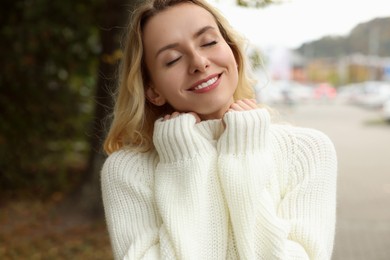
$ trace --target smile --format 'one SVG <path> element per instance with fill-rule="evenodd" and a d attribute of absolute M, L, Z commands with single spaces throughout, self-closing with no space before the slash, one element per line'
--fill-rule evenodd
<path fill-rule="evenodd" d="M 201 84 L 195 87 L 194 90 L 199 90 L 207 87 L 211 85 L 217 81 L 218 80 L 218 76 L 217 76 L 213 78 L 208 80 L 208 81 Z"/>
<path fill-rule="evenodd" d="M 208 91 L 217 87 L 220 81 L 220 76 L 223 74 L 216 74 L 218 75 L 213 75 L 209 78 L 202 81 L 204 82 L 199 82 L 195 84 L 196 85 L 192 87 L 188 90 L 195 92 L 196 93 L 203 93 Z"/>

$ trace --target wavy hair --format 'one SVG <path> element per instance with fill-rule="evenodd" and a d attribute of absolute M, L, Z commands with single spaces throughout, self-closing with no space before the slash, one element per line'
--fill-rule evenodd
<path fill-rule="evenodd" d="M 115 101 L 115 105 L 110 128 L 104 143 L 104 149 L 108 155 L 124 147 L 130 147 L 139 151 L 144 152 L 154 148 L 152 139 L 154 123 L 158 118 L 166 114 L 173 112 L 171 107 L 167 104 L 159 108 L 146 100 L 145 92 L 149 76 L 145 63 L 142 36 L 144 26 L 152 17 L 164 10 L 181 3 L 191 3 L 200 6 L 212 14 L 224 39 L 232 50 L 238 66 L 238 85 L 234 94 L 234 99 L 254 98 L 253 81 L 248 72 L 247 67 L 244 48 L 245 44 L 245 40 L 235 31 L 221 14 L 204 0 L 150 0 L 143 3 L 134 11 L 130 18 L 128 28 L 125 37 L 124 54 L 119 68 L 118 83 L 118 87 L 114 97 Z"/>

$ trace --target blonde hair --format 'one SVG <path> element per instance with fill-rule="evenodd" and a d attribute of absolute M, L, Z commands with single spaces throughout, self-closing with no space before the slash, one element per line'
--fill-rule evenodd
<path fill-rule="evenodd" d="M 215 9 L 203 0 L 151 0 L 144 3 L 135 10 L 130 19 L 126 38 L 123 58 L 119 70 L 119 77 L 118 88 L 115 99 L 115 104 L 111 126 L 104 144 L 104 149 L 106 153 L 110 154 L 124 147 L 128 146 L 143 152 L 154 148 L 152 139 L 154 123 L 159 117 L 172 112 L 172 108 L 168 105 L 162 107 L 158 107 L 147 101 L 145 94 L 146 84 L 149 78 L 144 59 L 143 49 L 142 34 L 143 27 L 151 17 L 166 9 L 181 3 L 192 3 L 205 9 L 213 15 L 223 37 L 232 50 L 238 65 L 238 85 L 234 95 L 235 100 L 247 98 L 254 98 L 253 86 L 254 82 L 249 76 L 247 69 L 244 46 L 245 42 L 243 38 L 235 32 L 224 17 Z"/>

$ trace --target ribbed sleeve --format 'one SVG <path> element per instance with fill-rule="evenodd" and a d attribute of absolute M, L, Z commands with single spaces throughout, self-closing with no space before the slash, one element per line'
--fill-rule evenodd
<path fill-rule="evenodd" d="M 279 239 L 287 237 L 285 226 L 280 224 L 276 225 L 272 222 L 274 210 L 268 200 L 268 196 L 265 193 L 265 188 L 269 181 L 270 177 L 274 172 L 271 150 L 271 146 L 269 143 L 269 128 L 270 120 L 268 112 L 263 109 L 256 109 L 256 110 L 237 112 L 230 112 L 225 116 L 226 130 L 222 135 L 218 143 L 219 158 L 218 163 L 220 179 L 225 198 L 226 198 L 238 252 L 241 259 L 275 259 L 278 255 L 273 255 L 275 243 L 283 243 Z M 266 237 L 264 234 L 270 234 Z"/>
<path fill-rule="evenodd" d="M 225 117 L 226 129 L 218 143 L 218 160 L 219 174 L 224 195 L 226 199 L 236 242 L 237 250 L 241 259 L 330 259 L 332 251 L 335 221 L 336 169 L 336 156 L 332 143 L 323 133 L 310 129 L 304 129 L 286 126 L 278 127 L 270 127 L 268 111 L 260 109 L 255 110 L 229 113 Z"/>
<path fill-rule="evenodd" d="M 164 235 L 171 239 L 176 259 L 225 259 L 227 246 L 227 223 L 228 217 L 218 179 L 217 170 L 217 159 L 215 147 L 206 139 L 202 135 L 195 126 L 195 118 L 191 115 L 185 114 L 176 118 L 156 123 L 154 136 L 155 146 L 160 158 L 155 173 L 155 181 L 156 201 L 158 209 L 162 218 Z"/>
<path fill-rule="evenodd" d="M 268 138 L 267 138 L 270 119 L 269 113 L 265 110 L 261 109 L 252 110 L 243 112 L 230 112 L 225 115 L 224 120 L 226 124 L 226 131 L 222 134 L 220 142 L 218 144 L 218 149 L 221 154 L 238 155 L 246 155 L 264 151 Z"/>
<path fill-rule="evenodd" d="M 155 124 L 155 128 L 153 140 L 159 155 L 161 163 L 167 163 L 181 161 L 197 156 L 209 153 L 212 153 L 209 142 L 203 138 L 201 136 L 195 129 L 196 118 L 190 114 L 182 114 L 177 118 L 169 120 L 163 121 L 160 118 Z"/>

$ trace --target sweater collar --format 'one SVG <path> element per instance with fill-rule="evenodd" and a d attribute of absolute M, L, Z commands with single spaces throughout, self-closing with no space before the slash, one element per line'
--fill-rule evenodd
<path fill-rule="evenodd" d="M 214 140 L 214 141 L 218 140 L 224 130 L 223 124 L 221 119 L 214 119 L 210 120 L 207 120 L 199 122 L 201 123 L 196 124 L 196 127 L 202 136 L 208 140 Z"/>

